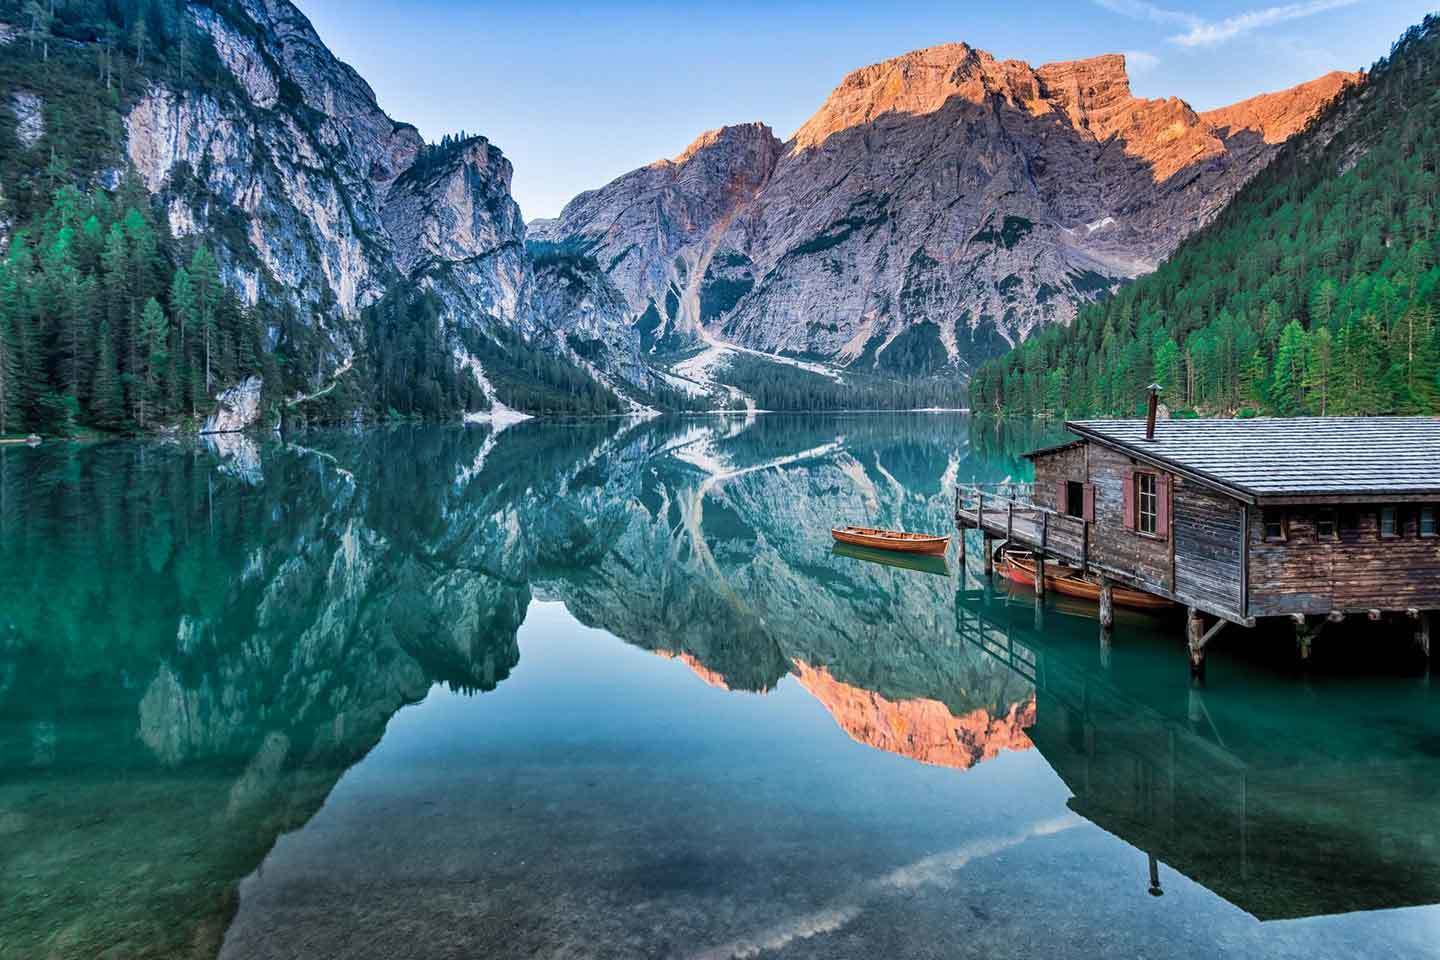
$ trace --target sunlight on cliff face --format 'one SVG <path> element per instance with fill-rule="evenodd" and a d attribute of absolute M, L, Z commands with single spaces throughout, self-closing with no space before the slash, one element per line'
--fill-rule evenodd
<path fill-rule="evenodd" d="M 929 699 L 890 701 L 878 694 L 836 680 L 825 667 L 813 667 L 799 660 L 793 664 L 799 683 L 824 706 L 844 731 L 857 742 L 932 765 L 966 770 L 1005 751 L 1023 751 L 1033 747 L 1024 730 L 1036 721 L 1036 700 L 1033 692 L 1024 700 L 1010 705 L 1006 712 L 998 717 L 981 707 L 962 716 L 954 717 L 943 703 Z"/>

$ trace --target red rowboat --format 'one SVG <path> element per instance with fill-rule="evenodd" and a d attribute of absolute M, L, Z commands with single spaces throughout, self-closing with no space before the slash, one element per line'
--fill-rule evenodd
<path fill-rule="evenodd" d="M 1101 584 L 1086 577 L 1073 567 L 1052 561 L 1046 561 L 1045 587 L 1059 594 L 1098 602 Z M 996 570 L 1007 579 L 1020 584 L 1033 586 L 1035 581 L 1035 561 L 1032 552 L 1002 547 L 997 552 Z M 1115 585 L 1112 589 L 1115 605 L 1144 610 L 1164 610 L 1174 606 L 1173 601 L 1144 592 Z"/>

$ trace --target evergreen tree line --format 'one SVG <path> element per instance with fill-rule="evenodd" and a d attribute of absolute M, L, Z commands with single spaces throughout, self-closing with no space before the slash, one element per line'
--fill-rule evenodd
<path fill-rule="evenodd" d="M 37 223 L 13 237 L 0 268 L 0 433 L 31 431 L 71 436 L 83 425 L 111 431 L 151 430 L 181 418 L 203 416 L 216 389 L 262 368 L 261 331 L 256 311 L 244 308 L 222 282 L 216 259 L 202 242 L 186 257 L 164 228 L 156 224 L 148 199 L 133 179 L 114 196 L 100 189 L 88 196 L 72 185 L 57 189 L 51 207 Z"/>
<path fill-rule="evenodd" d="M 1347 91 L 1336 105 L 1283 149 L 1209 227 L 1188 240 L 1157 271 L 1082 312 L 1070 328 L 1052 327 L 978 371 L 971 384 L 972 407 L 1002 415 L 1073 416 L 1134 413 L 1149 383 L 1158 381 L 1170 406 L 1209 414 L 1334 415 L 1440 413 L 1440 267 L 1437 263 L 1437 161 L 1440 157 L 1440 20 L 1429 18 L 1410 30 L 1372 70 L 1364 87 Z M 1326 125 L 1343 116 L 1347 122 L 1337 136 L 1325 143 Z"/>
<path fill-rule="evenodd" d="M 840 380 L 787 365 L 742 355 L 730 357 L 720 379 L 750 396 L 760 409 L 775 411 L 831 411 L 881 409 L 896 410 L 964 406 L 964 389 L 957 380 L 946 378 L 895 380 L 845 372 Z"/>
<path fill-rule="evenodd" d="M 435 294 L 401 283 L 363 313 L 367 333 L 365 350 L 371 374 L 374 412 L 381 416 L 432 419 L 442 418 L 458 410 L 469 411 L 484 409 L 487 403 L 475 377 L 459 367 L 449 346 L 450 336 L 442 320 L 442 306 Z"/>

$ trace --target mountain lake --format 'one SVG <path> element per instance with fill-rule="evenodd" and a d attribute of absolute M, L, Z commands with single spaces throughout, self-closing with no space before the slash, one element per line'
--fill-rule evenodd
<path fill-rule="evenodd" d="M 948 533 L 956 482 L 1028 480 L 1023 452 L 1057 438 L 1041 429 L 975 424 L 958 414 L 532 420 L 509 426 L 417 426 L 0 449 L 0 957 L 588 957 L 1426 957 L 1440 948 L 1440 708 L 1414 647 L 1383 636 L 1322 640 L 1305 670 L 1283 636 L 1234 629 L 1221 636 L 1202 687 L 1190 683 L 1179 615 L 1122 614 L 1104 648 L 1091 607 L 985 577 L 975 539 L 967 558 L 898 566 L 832 547 L 830 526 L 847 523 Z"/>

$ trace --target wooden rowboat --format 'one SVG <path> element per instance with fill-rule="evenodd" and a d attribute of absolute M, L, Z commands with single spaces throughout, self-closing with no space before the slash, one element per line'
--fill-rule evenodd
<path fill-rule="evenodd" d="M 1047 560 L 1045 579 L 1046 588 L 1062 595 L 1098 602 L 1101 585 L 1068 565 Z M 1035 561 L 1032 552 L 1002 547 L 997 551 L 996 570 L 1007 579 L 1017 583 L 1033 586 L 1035 581 Z M 1111 590 L 1115 605 L 1144 610 L 1164 610 L 1174 606 L 1172 601 L 1145 592 L 1114 585 Z"/>
<path fill-rule="evenodd" d="M 915 554 L 944 554 L 949 542 L 949 537 L 852 526 L 832 528 L 832 536 L 837 542 L 876 549 Z"/>

